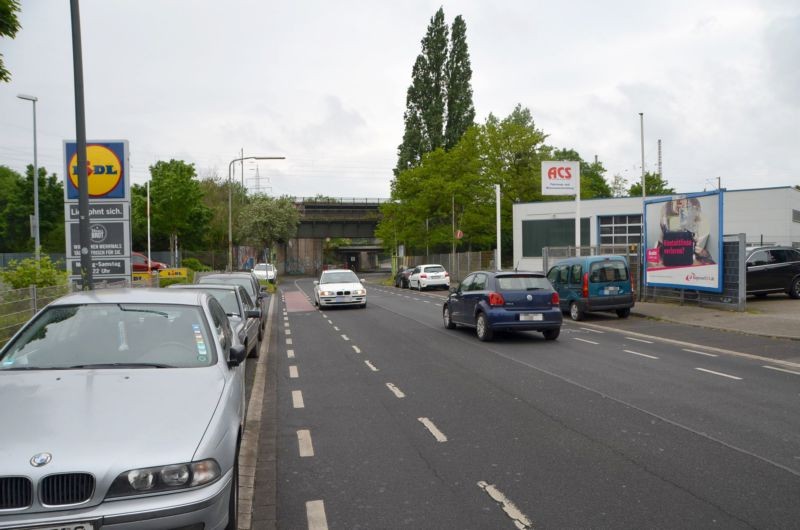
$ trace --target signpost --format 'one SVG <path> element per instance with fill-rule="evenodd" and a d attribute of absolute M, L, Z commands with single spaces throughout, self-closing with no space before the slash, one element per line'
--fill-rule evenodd
<path fill-rule="evenodd" d="M 554 195 L 558 196 L 569 195 L 576 195 L 575 239 L 576 252 L 581 247 L 580 219 L 580 163 L 577 161 L 543 161 L 541 173 L 542 189 L 542 195 Z"/>

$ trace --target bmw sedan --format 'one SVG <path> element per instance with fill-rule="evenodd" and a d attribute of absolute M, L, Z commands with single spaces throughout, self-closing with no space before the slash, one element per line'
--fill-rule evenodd
<path fill-rule="evenodd" d="M 366 290 L 361 281 L 353 271 L 345 269 L 331 269 L 322 272 L 319 280 L 314 282 L 314 304 L 320 307 L 331 306 L 357 306 L 363 308 L 367 306 L 367 295 Z"/>
<path fill-rule="evenodd" d="M 496 331 L 518 331 L 529 330 L 542 332 L 546 340 L 554 340 L 559 336 L 563 318 L 559 306 L 559 296 L 543 273 L 526 272 L 478 271 L 468 275 L 457 288 L 451 288 L 449 296 L 443 307 L 443 322 L 446 329 L 453 329 L 460 325 L 475 328 L 477 336 L 481 341 L 490 341 Z"/>
<path fill-rule="evenodd" d="M 132 530 L 162 528 L 237 529 L 239 441 L 244 419 L 244 349 L 234 338 L 223 308 L 213 297 L 203 292 L 153 289 L 122 289 L 70 294 L 48 305 L 21 329 L 0 352 L 0 528 L 87 530 Z"/>

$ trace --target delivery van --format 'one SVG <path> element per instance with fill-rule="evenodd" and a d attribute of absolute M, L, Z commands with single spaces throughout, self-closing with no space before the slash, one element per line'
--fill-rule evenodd
<path fill-rule="evenodd" d="M 583 319 L 585 313 L 597 311 L 615 311 L 620 318 L 627 318 L 634 304 L 633 284 L 628 263 L 624 256 L 614 255 L 596 255 L 569 258 L 559 261 L 549 269 L 547 276 L 560 298 L 560 307 L 563 312 L 568 312 L 571 318 L 576 321 Z"/>

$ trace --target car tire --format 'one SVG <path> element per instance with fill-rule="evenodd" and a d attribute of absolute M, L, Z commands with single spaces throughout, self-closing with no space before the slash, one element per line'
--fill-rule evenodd
<path fill-rule="evenodd" d="M 800 299 L 800 277 L 796 277 L 792 282 L 789 289 L 788 294 L 791 298 L 796 299 Z"/>
<path fill-rule="evenodd" d="M 547 329 L 543 331 L 544 338 L 549 341 L 554 340 L 555 340 L 559 337 L 560 333 L 560 328 L 550 328 L 552 329 Z"/>
<path fill-rule="evenodd" d="M 253 351 L 247 355 L 250 358 L 258 359 L 260 354 L 260 350 L 261 340 L 259 339 L 255 341 L 255 345 L 252 349 Z"/>
<path fill-rule="evenodd" d="M 362 309 L 367 307 L 367 303 L 365 302 L 359 306 L 361 309 L 362 307 Z"/>
<path fill-rule="evenodd" d="M 478 314 L 476 321 L 476 334 L 479 340 L 485 342 L 491 341 L 494 335 L 493 331 L 489 325 L 488 320 L 483 312 Z"/>
<path fill-rule="evenodd" d="M 226 526 L 226 530 L 238 530 L 238 511 L 239 489 L 239 465 L 238 461 L 239 455 L 239 451 L 237 447 L 234 461 L 233 474 L 231 481 L 231 492 L 229 497 L 228 518 L 228 522 Z"/>
<path fill-rule="evenodd" d="M 456 324 L 452 320 L 450 314 L 449 308 L 446 304 L 443 309 L 443 321 L 445 329 L 456 329 Z"/>
<path fill-rule="evenodd" d="M 571 319 L 575 321 L 581 321 L 584 317 L 584 313 L 576 301 L 571 301 L 569 308 L 569 312 Z"/>
<path fill-rule="evenodd" d="M 624 308 L 622 309 L 618 309 L 617 308 L 616 313 L 618 317 L 624 319 L 629 317 L 631 312 L 630 308 Z"/>

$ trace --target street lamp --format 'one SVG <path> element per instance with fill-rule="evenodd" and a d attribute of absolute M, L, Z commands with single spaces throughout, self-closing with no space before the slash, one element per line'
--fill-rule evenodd
<path fill-rule="evenodd" d="M 228 236 L 228 271 L 233 271 L 233 256 L 232 233 L 232 167 L 237 162 L 243 162 L 245 160 L 284 160 L 286 157 L 247 156 L 249 157 L 242 157 L 231 160 L 229 167 L 228 186 L 229 190 L 228 205 L 229 212 L 228 227 L 229 231 Z"/>
<path fill-rule="evenodd" d="M 19 94 L 17 97 L 21 99 L 31 101 L 33 105 L 33 136 L 34 156 L 33 179 L 34 201 L 34 212 L 32 226 L 34 234 L 35 244 L 35 258 L 38 263 L 40 259 L 40 241 L 39 218 L 38 183 L 37 137 L 36 120 L 36 103 L 39 98 L 29 95 Z"/>

